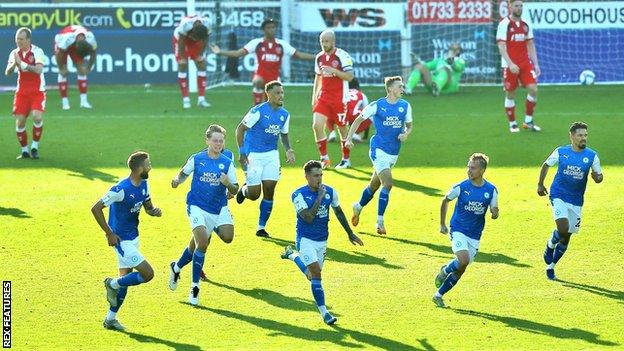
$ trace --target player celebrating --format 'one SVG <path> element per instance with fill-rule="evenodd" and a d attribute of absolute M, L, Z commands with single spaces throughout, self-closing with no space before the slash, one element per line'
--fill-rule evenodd
<path fill-rule="evenodd" d="M 236 194 L 238 187 L 233 161 L 222 153 L 224 147 L 225 129 L 218 125 L 214 124 L 209 126 L 206 132 L 206 141 L 208 148 L 191 156 L 178 174 L 171 182 L 172 188 L 176 188 L 187 179 L 189 175 L 193 174 L 191 188 L 187 196 L 187 210 L 195 243 L 195 248 L 187 247 L 178 261 L 171 263 L 171 272 L 169 284 L 171 290 L 176 290 L 181 269 L 192 261 L 192 282 L 189 297 L 189 303 L 198 306 L 199 282 L 204 263 L 206 250 L 210 242 L 211 233 L 214 229 L 219 237 L 226 243 L 231 243 L 234 236 L 234 229 L 232 216 L 227 206 L 227 193 Z"/>
<path fill-rule="evenodd" d="M 206 62 L 205 51 L 209 34 L 209 21 L 206 17 L 196 15 L 184 17 L 181 21 L 179 25 L 175 28 L 173 36 L 173 49 L 178 65 L 178 82 L 181 90 L 183 101 L 183 108 L 187 109 L 191 107 L 187 75 L 188 59 L 194 60 L 197 70 L 197 78 L 198 96 L 197 105 L 200 107 L 208 107 L 211 105 L 205 100 L 206 77 Z"/>
<path fill-rule="evenodd" d="M 149 173 L 152 168 L 148 154 L 144 152 L 136 152 L 131 154 L 127 162 L 131 172 L 129 176 L 114 186 L 99 200 L 92 206 L 91 211 L 97 222 L 105 233 L 108 245 L 115 248 L 118 257 L 119 273 L 119 278 L 106 278 L 104 282 L 110 307 L 102 326 L 108 329 L 119 330 L 125 329 L 116 318 L 117 313 L 123 303 L 126 296 L 128 287 L 150 282 L 154 275 L 153 269 L 139 250 L 138 226 L 139 222 L 139 215 L 142 205 L 148 215 L 159 217 L 163 214 L 160 209 L 153 206 L 147 183 Z M 110 214 L 107 222 L 103 213 L 103 209 L 110 205 Z"/>
<path fill-rule="evenodd" d="M 452 249 L 456 257 L 446 265 L 442 267 L 435 279 L 435 285 L 438 290 L 433 297 L 433 302 L 439 307 L 446 307 L 442 296 L 456 285 L 468 266 L 474 259 L 479 248 L 481 235 L 484 228 L 486 212 L 489 206 L 492 219 L 497 219 L 499 215 L 497 190 L 495 186 L 483 178 L 489 159 L 485 154 L 475 153 L 470 156 L 467 168 L 468 178 L 452 187 L 442 201 L 440 212 L 440 233 L 445 234 L 449 232 L 446 226 L 446 216 L 449 202 L 457 198 L 457 202 L 451 220 L 451 237 Z"/>
<path fill-rule="evenodd" d="M 329 213 L 330 205 L 340 223 L 348 235 L 349 241 L 353 244 L 363 245 L 362 241 L 353 233 L 339 204 L 338 195 L 334 189 L 322 183 L 322 164 L 315 160 L 310 160 L 304 165 L 305 177 L 308 184 L 292 192 L 292 200 L 297 214 L 296 235 L 296 247 L 298 252 L 294 251 L 291 246 L 287 246 L 281 257 L 295 262 L 299 268 L 311 282 L 312 293 L 320 313 L 325 323 L 330 325 L 335 323 L 337 319 L 329 313 L 326 307 L 324 291 L 321 282 L 321 273 L 327 248 Z"/>
<path fill-rule="evenodd" d="M 246 184 L 241 187 L 236 196 L 236 200 L 240 204 L 247 198 L 254 200 L 258 199 L 262 190 L 263 198 L 260 204 L 260 214 L 256 235 L 262 237 L 268 237 L 265 227 L 272 210 L 274 191 L 280 175 L 280 162 L 278 148 L 278 134 L 286 151 L 287 164 L 295 164 L 295 155 L 290 146 L 288 135 L 290 118 L 288 111 L 283 108 L 284 90 L 282 85 L 278 80 L 267 83 L 265 89 L 269 101 L 251 108 L 236 129 L 236 136 L 239 149 L 239 161 L 242 168 L 246 170 Z"/>
<path fill-rule="evenodd" d="M 523 1 L 517 0 L 511 2 L 510 15 L 499 22 L 496 37 L 501 58 L 503 71 L 504 88 L 506 92 L 505 108 L 509 123 L 510 133 L 520 132 L 515 119 L 515 91 L 518 86 L 518 82 L 528 89 L 523 128 L 533 131 L 538 132 L 542 129 L 533 123 L 533 114 L 537 97 L 537 77 L 541 74 L 533 38 L 533 32 L 531 27 L 521 18 L 523 9 Z"/>
<path fill-rule="evenodd" d="M 346 118 L 346 105 L 349 100 L 348 83 L 354 78 L 351 58 L 347 52 L 335 46 L 335 33 L 330 30 L 325 30 L 320 35 L 320 43 L 322 50 L 316 55 L 315 64 L 315 78 L 312 98 L 313 114 L 313 129 L 322 164 L 324 169 L 331 166 L 331 162 L 327 152 L 327 138 L 325 132 L 325 127 L 328 122 L 336 124 L 341 135 L 342 155 L 342 161 L 335 167 L 338 169 L 350 167 L 350 150 L 345 145 L 347 131 Z"/>
<path fill-rule="evenodd" d="M 461 52 L 461 48 L 459 44 L 453 42 L 449 47 L 446 57 L 439 57 L 425 63 L 419 59 L 409 77 L 407 83 L 406 90 L 406 94 L 410 95 L 422 79 L 425 88 L 435 96 L 442 94 L 447 94 L 459 92 L 459 85 L 461 76 L 465 69 L 465 61 L 459 56 Z"/>
<path fill-rule="evenodd" d="M 15 39 L 17 48 L 10 52 L 7 66 L 4 73 L 9 76 L 17 69 L 18 74 L 17 85 L 13 106 L 13 114 L 16 120 L 16 129 L 17 137 L 21 147 L 21 153 L 16 159 L 25 159 L 31 157 L 35 159 L 39 159 L 39 143 L 43 130 L 43 115 L 45 108 L 45 81 L 43 73 L 43 68 L 44 52 L 38 47 L 31 44 L 31 40 L 32 34 L 30 29 L 23 27 L 16 31 Z M 26 130 L 26 120 L 31 111 L 33 115 L 33 139 L 29 153 L 28 147 L 28 138 Z"/>
<path fill-rule="evenodd" d="M 378 202 L 377 233 L 383 235 L 387 234 L 384 223 L 384 214 L 389 201 L 389 195 L 393 182 L 391 169 L 397 161 L 402 142 L 406 141 L 412 129 L 412 112 L 411 105 L 401 97 L 404 91 L 404 85 L 400 76 L 385 77 L 385 85 L 388 96 L 377 100 L 366 106 L 350 127 L 346 140 L 346 147 L 350 148 L 354 146 L 352 139 L 355 132 L 363 121 L 372 118 L 377 133 L 370 140 L 370 155 L 373 165 L 374 171 L 368 186 L 364 189 L 360 201 L 353 204 L 352 226 L 357 226 L 359 222 L 359 216 L 363 208 L 373 197 L 375 192 L 382 186 Z"/>
<path fill-rule="evenodd" d="M 348 124 L 352 124 L 357 116 L 359 115 L 365 106 L 367 106 L 369 102 L 367 97 L 360 89 L 358 78 L 354 78 L 349 83 L 349 102 L 347 103 L 346 118 Z M 362 122 L 353 137 L 354 142 L 362 142 L 365 137 L 362 135 L 366 133 L 366 137 L 371 123 L 370 119 Z M 328 142 L 333 142 L 336 137 L 336 133 L 333 122 L 328 120 L 327 124 L 327 128 L 330 132 L 328 138 Z"/>
<path fill-rule="evenodd" d="M 275 37 L 277 26 L 277 22 L 272 19 L 266 19 L 261 23 L 261 28 L 264 33 L 263 37 L 250 40 L 244 47 L 237 50 L 222 51 L 217 45 L 210 46 L 214 54 L 237 58 L 251 53 L 255 53 L 258 66 L 252 78 L 254 106 L 267 100 L 264 92 L 265 83 L 270 81 L 279 80 L 281 63 L 284 55 L 291 56 L 295 58 L 307 60 L 314 60 L 314 55 L 298 51 L 287 42 Z"/>
<path fill-rule="evenodd" d="M 592 179 L 597 183 L 603 182 L 603 176 L 598 156 L 595 151 L 587 147 L 588 125 L 582 122 L 575 122 L 570 126 L 569 133 L 571 144 L 556 148 L 543 164 L 540 173 L 537 192 L 541 197 L 549 194 L 544 185 L 544 181 L 550 167 L 558 165 L 558 169 L 550 189 L 550 199 L 556 226 L 551 238 L 547 243 L 544 253 L 544 260 L 547 265 L 546 274 L 548 279 L 556 280 L 554 269 L 555 266 L 567 250 L 572 233 L 578 233 L 580 228 L 582 208 L 584 201 L 584 195 L 590 170 Z"/>
<path fill-rule="evenodd" d="M 92 108 L 87 99 L 87 75 L 91 70 L 96 61 L 96 55 L 97 43 L 94 34 L 83 26 L 75 25 L 71 25 L 64 28 L 55 36 L 54 43 L 54 47 L 55 55 L 59 71 L 58 76 L 58 84 L 59 90 L 62 100 L 62 106 L 63 110 L 69 110 L 70 106 L 68 98 L 68 86 L 67 77 L 68 73 L 67 64 L 67 56 L 71 58 L 78 71 L 77 79 L 80 96 L 80 107 L 89 109 Z M 84 58 L 89 55 L 89 61 L 85 63 Z"/>

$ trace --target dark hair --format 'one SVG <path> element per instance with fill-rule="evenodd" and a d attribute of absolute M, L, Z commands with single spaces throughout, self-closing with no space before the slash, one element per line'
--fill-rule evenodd
<path fill-rule="evenodd" d="M 577 121 L 572 124 L 569 129 L 570 133 L 575 134 L 578 129 L 588 129 L 588 125 L 586 123 L 579 121 Z"/>
<path fill-rule="evenodd" d="M 462 49 L 459 43 L 455 42 L 450 45 L 449 44 L 449 49 L 455 51 L 459 52 L 457 53 L 460 54 L 462 50 Z"/>
<path fill-rule="evenodd" d="M 17 36 L 22 32 L 24 32 L 26 33 L 26 37 L 27 39 L 31 39 L 32 35 L 32 33 L 30 29 L 26 27 L 20 27 L 16 32 L 16 38 L 17 40 Z"/>
<path fill-rule="evenodd" d="M 86 40 L 76 41 L 75 47 L 77 55 L 83 58 L 91 53 L 92 47 Z"/>
<path fill-rule="evenodd" d="M 384 80 L 385 86 L 387 90 L 393 83 L 397 81 L 402 82 L 402 77 L 400 76 L 392 76 L 390 77 L 385 77 Z"/>
<path fill-rule="evenodd" d="M 478 161 L 482 169 L 485 170 L 487 167 L 489 161 L 489 157 L 486 155 L 482 153 L 473 153 L 470 157 L 469 161 Z"/>
<path fill-rule="evenodd" d="M 276 80 L 274 80 L 265 84 L 265 92 L 267 92 L 273 89 L 274 87 L 278 86 L 282 87 L 283 86 L 282 83 Z"/>
<path fill-rule="evenodd" d="M 353 89 L 360 90 L 360 87 L 358 79 L 354 77 L 349 83 L 349 85 L 348 83 L 349 89 Z"/>
<path fill-rule="evenodd" d="M 217 124 L 211 124 L 206 131 L 205 136 L 206 134 L 206 138 L 210 139 L 213 133 L 222 133 L 225 137 L 226 131 L 222 126 L 221 126 Z"/>
<path fill-rule="evenodd" d="M 271 18 L 264 20 L 261 24 L 260 28 L 263 30 L 265 29 L 265 27 L 269 24 L 273 24 L 277 25 L 277 21 Z"/>
<path fill-rule="evenodd" d="M 131 154 L 128 159 L 127 162 L 128 167 L 133 171 L 142 166 L 144 161 L 149 158 L 149 154 L 147 152 L 139 151 L 138 151 Z"/>
<path fill-rule="evenodd" d="M 311 170 L 318 168 L 318 169 L 322 169 L 322 165 L 320 161 L 316 160 L 310 160 L 305 163 L 303 168 L 304 168 L 305 173 L 308 174 L 312 171 Z"/>
<path fill-rule="evenodd" d="M 206 40 L 208 36 L 208 28 L 202 24 L 197 26 L 193 27 L 191 31 L 192 33 L 192 37 L 198 40 Z"/>

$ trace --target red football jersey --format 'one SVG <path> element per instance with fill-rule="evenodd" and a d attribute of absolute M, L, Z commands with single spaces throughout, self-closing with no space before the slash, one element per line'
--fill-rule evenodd
<path fill-rule="evenodd" d="M 359 90 L 355 89 L 349 89 L 349 101 L 347 104 L 347 121 L 352 122 L 360 113 L 367 104 L 368 106 L 368 100 L 366 96 Z"/>
<path fill-rule="evenodd" d="M 248 42 L 243 48 L 248 53 L 255 53 L 257 58 L 258 66 L 256 72 L 265 78 L 270 77 L 279 77 L 282 58 L 285 54 L 291 56 L 295 54 L 296 49 L 287 42 L 277 38 L 273 40 L 269 41 L 262 38 L 257 38 Z"/>
<path fill-rule="evenodd" d="M 18 72 L 17 89 L 17 93 L 28 93 L 32 92 L 45 91 L 45 81 L 43 73 L 39 74 L 27 71 L 22 71 L 18 64 L 16 68 Z M 29 51 L 25 53 L 18 48 L 11 51 L 8 61 L 13 62 L 15 61 L 14 56 L 15 52 L 17 52 L 21 60 L 29 65 L 44 64 L 44 53 L 40 48 L 32 44 Z"/>
<path fill-rule="evenodd" d="M 512 62 L 519 66 L 525 65 L 530 62 L 526 42 L 533 39 L 533 32 L 531 27 L 524 21 L 513 21 L 509 16 L 502 19 L 499 23 L 496 36 L 497 42 L 502 41 L 506 42 L 507 50 L 509 56 Z M 502 67 L 507 67 L 506 61 L 502 58 Z"/>
<path fill-rule="evenodd" d="M 348 87 L 348 82 L 337 77 L 330 75 L 326 76 L 322 75 L 321 67 L 326 66 L 332 67 L 344 72 L 351 71 L 353 70 L 351 57 L 347 52 L 339 48 L 335 48 L 329 55 L 323 51 L 319 52 L 316 56 L 315 63 L 315 71 L 317 75 L 321 75 L 322 83 L 320 91 L 319 100 L 323 100 L 333 102 L 341 102 L 346 104 L 349 100 Z"/>

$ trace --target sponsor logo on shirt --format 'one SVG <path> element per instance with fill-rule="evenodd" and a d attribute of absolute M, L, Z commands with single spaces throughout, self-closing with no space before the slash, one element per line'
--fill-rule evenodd
<path fill-rule="evenodd" d="M 566 169 L 563 170 L 563 175 L 567 175 L 579 180 L 583 179 L 584 175 L 584 173 L 580 166 L 567 165 Z"/>
<path fill-rule="evenodd" d="M 265 130 L 265 133 L 270 134 L 276 136 L 280 133 L 281 128 L 280 125 L 275 124 L 271 124 L 273 125 L 269 125 Z"/>
<path fill-rule="evenodd" d="M 133 207 L 130 211 L 132 213 L 136 213 L 140 212 L 142 205 L 143 202 L 141 201 L 136 203 L 135 203 Z"/>
<path fill-rule="evenodd" d="M 395 128 L 402 128 L 403 123 L 402 122 L 398 116 L 388 116 L 385 121 L 382 122 L 383 125 L 388 127 Z"/>
<path fill-rule="evenodd" d="M 477 215 L 480 215 L 485 213 L 485 207 L 484 207 L 482 202 L 476 201 L 470 201 L 465 205 L 464 210 L 472 212 Z"/>
<path fill-rule="evenodd" d="M 325 205 L 321 205 L 318 210 L 317 213 L 317 217 L 321 218 L 325 218 L 328 217 L 328 207 Z"/>
<path fill-rule="evenodd" d="M 211 185 L 216 186 L 220 185 L 220 181 L 219 177 L 216 173 L 208 172 L 204 172 L 202 176 L 199 179 L 200 181 L 208 183 Z"/>

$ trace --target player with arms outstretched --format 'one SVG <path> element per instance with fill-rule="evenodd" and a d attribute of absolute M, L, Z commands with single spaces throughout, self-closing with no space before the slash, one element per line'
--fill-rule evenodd
<path fill-rule="evenodd" d="M 196 15 L 184 17 L 174 30 L 173 39 L 173 49 L 178 65 L 178 82 L 181 90 L 183 101 L 183 108 L 187 109 L 191 107 L 189 92 L 187 73 L 189 59 L 193 60 L 197 68 L 197 80 L 198 96 L 197 105 L 200 107 L 208 107 L 211 105 L 205 100 L 206 78 L 206 65 L 207 67 L 205 52 L 209 34 L 209 21 L 206 17 Z"/>

